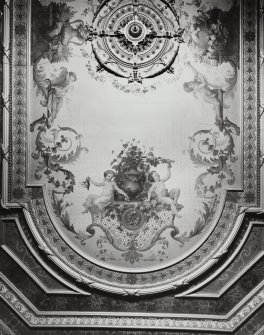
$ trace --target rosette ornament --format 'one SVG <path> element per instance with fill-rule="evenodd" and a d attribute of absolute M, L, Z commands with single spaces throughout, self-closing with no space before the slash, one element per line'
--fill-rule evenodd
<path fill-rule="evenodd" d="M 91 41 L 93 53 L 98 63 L 97 71 L 102 71 L 104 70 L 113 75 L 127 79 L 129 83 L 136 82 L 142 83 L 143 79 L 153 78 L 166 72 L 173 73 L 173 64 L 177 57 L 180 45 L 183 41 L 182 37 L 184 30 L 180 27 L 179 18 L 175 9 L 170 2 L 163 0 L 156 0 L 152 1 L 146 0 L 127 0 L 119 1 L 111 0 L 102 2 L 94 16 L 92 25 L 93 33 L 93 37 Z"/>

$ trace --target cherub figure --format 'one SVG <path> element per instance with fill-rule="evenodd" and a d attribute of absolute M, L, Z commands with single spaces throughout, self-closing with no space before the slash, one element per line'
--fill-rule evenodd
<path fill-rule="evenodd" d="M 57 22 L 55 28 L 48 34 L 52 38 L 52 42 L 55 46 L 56 43 L 60 43 L 64 46 L 68 46 L 70 44 L 74 44 L 78 46 L 79 46 L 83 45 L 86 40 L 92 39 L 92 36 L 94 32 L 91 26 L 85 25 L 83 21 L 81 20 L 76 20 L 71 22 L 68 20 L 64 20 L 66 21 L 61 21 Z"/>
<path fill-rule="evenodd" d="M 68 71 L 66 67 L 62 67 L 61 66 L 59 75 L 53 78 L 49 79 L 44 79 L 46 80 L 44 81 L 48 83 L 48 87 L 47 104 L 48 110 L 50 114 L 50 115 L 47 116 L 50 118 L 50 122 L 53 123 L 63 103 L 64 98 L 67 93 L 71 88 L 72 86 L 71 84 L 77 80 L 77 76 L 76 76 L 75 72 Z"/>
<path fill-rule="evenodd" d="M 40 102 L 43 107 L 47 107 L 47 113 L 40 118 L 33 122 L 30 126 L 30 131 L 34 131 L 35 126 L 38 124 L 43 124 L 50 129 L 59 112 L 62 106 L 64 99 L 67 94 L 72 88 L 72 83 L 76 81 L 77 79 L 75 72 L 68 71 L 67 67 L 60 67 L 58 75 L 52 75 L 51 78 L 42 79 L 41 76 L 39 81 L 38 76 L 38 72 L 36 72 L 35 80 L 38 87 L 38 91 L 41 92 L 44 97 L 44 99 Z"/>
<path fill-rule="evenodd" d="M 48 33 L 49 50 L 46 50 L 45 57 L 49 59 L 51 63 L 55 63 L 59 62 L 66 61 L 72 56 L 72 50 L 71 46 L 82 46 L 87 40 L 91 41 L 96 36 L 96 32 L 93 27 L 86 24 L 81 19 L 72 20 L 74 16 L 75 12 L 72 7 L 70 7 L 65 4 L 60 4 L 56 7 L 58 12 L 55 14 L 53 27 L 51 29 Z"/>
<path fill-rule="evenodd" d="M 91 210 L 102 212 L 106 207 L 107 206 L 114 201 L 114 191 L 116 191 L 120 194 L 124 196 L 126 201 L 130 201 L 128 196 L 123 190 L 118 187 L 115 181 L 113 181 L 115 174 L 112 170 L 108 170 L 104 172 L 104 181 L 100 183 L 93 180 L 89 177 L 87 177 L 86 181 L 82 185 L 89 189 L 90 182 L 91 183 L 98 187 L 103 187 L 101 195 L 96 195 L 92 194 L 88 195 L 87 199 L 83 205 L 85 207 L 85 211 L 83 213 L 89 212 Z"/>
<path fill-rule="evenodd" d="M 167 187 L 166 189 L 165 183 L 171 176 L 171 167 L 168 163 L 167 168 L 167 175 L 165 178 L 161 179 L 159 174 L 155 171 L 153 171 L 149 174 L 148 178 L 149 180 L 152 184 L 148 192 L 148 201 L 149 201 L 153 198 L 157 200 L 159 204 L 169 205 L 171 207 L 170 208 L 177 218 L 181 218 L 181 215 L 178 214 L 179 210 L 184 207 L 178 203 L 178 201 L 180 194 L 180 190 L 179 188 L 175 188 L 168 192 Z"/>

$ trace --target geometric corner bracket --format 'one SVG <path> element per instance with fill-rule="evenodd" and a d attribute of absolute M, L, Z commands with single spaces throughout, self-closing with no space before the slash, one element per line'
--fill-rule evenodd
<path fill-rule="evenodd" d="M 64 295 L 81 294 L 88 295 L 88 293 L 78 288 L 56 272 L 47 264 L 38 250 L 35 250 L 28 239 L 28 234 L 25 234 L 25 232 L 16 218 L 5 218 L 4 223 L 2 220 L 3 230 L 2 238 L 3 242 L 1 248 L 10 259 L 8 263 L 17 264 L 23 271 L 26 275 L 26 278 L 30 277 L 34 283 L 38 285 L 45 293 L 50 294 L 66 294 Z M 15 219 L 16 223 L 16 226 L 14 222 L 7 222 Z"/>
<path fill-rule="evenodd" d="M 185 294 L 192 297 L 220 298 L 239 281 L 246 276 L 259 261 L 261 261 L 264 252 L 262 239 L 264 226 L 259 221 L 251 221 L 248 227 L 244 221 L 243 223 L 243 232 L 237 236 L 238 245 L 236 242 L 236 249 L 233 248 L 233 253 L 228 253 L 228 260 L 210 276 L 207 276 L 206 280 L 188 289 Z"/>
<path fill-rule="evenodd" d="M 22 205 L 31 231 L 41 250 L 66 273 L 88 287 L 125 295 L 146 295 L 171 290 L 185 290 L 228 254 L 242 224 L 243 214 L 248 207 L 258 207 L 262 196 L 258 158 L 260 150 L 260 131 L 257 106 L 258 94 L 257 2 L 242 2 L 216 1 L 213 9 L 209 3 L 198 2 L 154 0 L 96 1 L 88 4 L 75 1 L 68 3 L 14 0 L 10 9 L 5 11 L 6 25 L 5 43 L 12 46 L 11 63 L 6 62 L 4 67 L 6 78 L 3 94 L 11 97 L 10 116 L 4 108 L 4 147 L 9 146 L 10 156 L 3 163 L 4 183 L 4 199 L 7 206 Z M 240 30 L 239 18 L 246 24 Z"/>

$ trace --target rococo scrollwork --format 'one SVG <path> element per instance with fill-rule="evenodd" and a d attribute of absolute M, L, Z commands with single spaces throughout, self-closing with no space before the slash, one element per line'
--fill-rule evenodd
<path fill-rule="evenodd" d="M 25 68 L 15 75 L 21 80 L 12 84 L 17 96 L 13 103 L 16 115 L 12 121 L 14 138 L 11 149 L 20 154 L 11 156 L 14 171 L 23 171 L 26 162 L 27 173 L 13 189 L 10 176 L 11 195 L 27 209 L 30 228 L 41 250 L 77 281 L 87 285 L 88 289 L 95 288 L 121 294 L 142 295 L 180 288 L 184 291 L 197 277 L 201 278 L 226 253 L 238 230 L 242 207 L 258 206 L 260 192 L 256 185 L 258 166 L 249 162 L 256 159 L 258 151 L 258 125 L 254 108 L 248 106 L 258 92 L 249 90 L 257 66 L 253 56 L 256 47 L 253 35 L 255 27 L 247 22 L 247 34 L 240 34 L 239 19 L 241 10 L 239 1 L 185 1 L 145 0 L 63 1 L 41 0 L 29 2 L 30 13 L 21 15 L 19 8 L 15 6 L 14 16 L 19 23 L 13 33 L 14 44 L 13 57 L 20 64 L 27 59 L 30 65 L 27 71 L 28 83 L 23 82 Z M 241 39 L 248 49 L 252 57 L 244 58 L 241 48 Z M 31 29 L 24 29 L 27 15 L 31 15 Z M 21 149 L 21 126 L 24 132 L 25 149 Z M 30 54 L 25 53 L 25 40 L 30 41 Z M 242 108 L 241 101 L 247 104 L 248 108 Z M 242 72 L 242 65 L 249 70 Z M 43 193 L 35 191 L 41 187 Z"/>

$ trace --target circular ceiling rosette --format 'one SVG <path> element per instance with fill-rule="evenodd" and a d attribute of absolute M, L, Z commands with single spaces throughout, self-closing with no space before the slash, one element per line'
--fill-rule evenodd
<path fill-rule="evenodd" d="M 93 28 L 96 33 L 96 38 L 93 39 L 92 44 L 93 52 L 99 65 L 97 71 L 104 70 L 116 76 L 120 77 L 127 78 L 129 82 L 141 82 L 146 78 L 152 78 L 166 72 L 173 72 L 172 66 L 178 54 L 179 46 L 182 41 L 183 30 L 179 24 L 179 18 L 174 8 L 167 1 L 159 0 L 152 1 L 146 0 L 128 0 L 114 1 L 103 1 L 95 14 L 93 21 Z"/>

